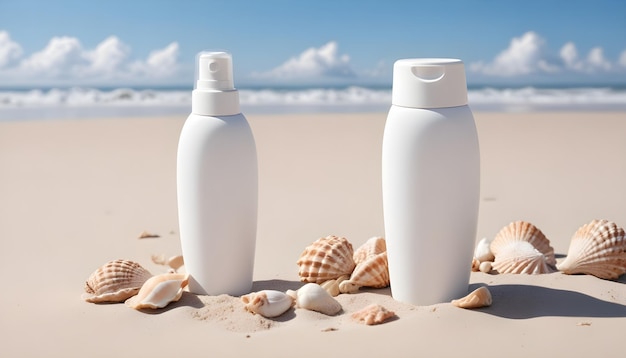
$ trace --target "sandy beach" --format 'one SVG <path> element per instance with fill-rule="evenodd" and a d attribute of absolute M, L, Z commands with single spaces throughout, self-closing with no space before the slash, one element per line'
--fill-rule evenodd
<path fill-rule="evenodd" d="M 265 319 L 246 312 L 237 298 L 227 296 L 205 297 L 185 293 L 180 301 L 150 313 L 137 311 L 120 304 L 90 304 L 81 299 L 85 279 L 104 262 L 120 258 L 135 260 L 155 274 L 167 269 L 152 262 L 151 255 L 180 255 L 176 198 L 176 147 L 185 116 L 149 118 L 111 118 L 80 120 L 0 121 L 0 264 L 5 284 L 0 303 L 1 355 L 8 357 L 231 357 L 309 357 L 332 356 L 369 357 L 474 357 L 492 355 L 511 357 L 547 356 L 590 357 L 623 357 L 625 348 L 620 347 L 626 322 L 626 275 L 614 282 L 584 275 L 568 276 L 558 272 L 542 275 L 507 275 L 472 273 L 470 289 L 487 284 L 493 296 L 493 306 L 475 310 L 462 310 L 448 303 L 419 307 L 393 301 L 388 288 L 338 296 L 344 312 L 332 317 L 297 308 L 276 319 Z M 381 191 L 381 146 L 386 113 L 342 114 L 248 115 L 256 141 L 259 161 L 259 208 L 254 290 L 300 288 L 296 261 L 305 247 L 317 239 L 331 234 L 346 237 L 356 247 L 372 236 L 384 236 Z M 509 222 L 523 219 L 534 224 L 546 234 L 561 261 L 566 254 L 572 233 L 593 219 L 607 219 L 626 226 L 626 112 L 543 112 L 515 113 L 475 112 L 481 152 L 481 202 L 476 240 L 492 237 Z M 349 314 L 371 303 L 378 303 L 396 312 L 398 318 L 376 327 L 354 323 Z M 158 238 L 137 239 L 142 231 L 158 234 Z"/>

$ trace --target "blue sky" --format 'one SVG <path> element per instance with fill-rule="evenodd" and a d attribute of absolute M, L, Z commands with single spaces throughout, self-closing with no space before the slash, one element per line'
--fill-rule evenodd
<path fill-rule="evenodd" d="M 195 53 L 208 49 L 224 49 L 233 53 L 236 85 L 286 84 L 390 84 L 393 63 L 396 59 L 412 57 L 452 57 L 464 60 L 469 83 L 510 84 L 626 83 L 626 0 L 519 1 L 488 0 L 406 1 L 271 1 L 158 1 L 60 1 L 0 0 L 0 86 L 143 85 L 192 85 Z"/>

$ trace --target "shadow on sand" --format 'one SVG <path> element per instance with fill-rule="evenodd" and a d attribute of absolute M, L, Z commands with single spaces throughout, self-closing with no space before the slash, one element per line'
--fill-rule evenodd
<path fill-rule="evenodd" d="M 492 285 L 488 286 L 493 298 L 493 304 L 489 307 L 477 309 L 482 312 L 509 319 L 523 319 L 554 316 L 567 317 L 626 317 L 626 305 L 604 301 L 588 295 L 573 291 L 519 284 L 505 284 L 501 285 Z M 478 288 L 482 284 L 471 284 L 470 291 Z"/>

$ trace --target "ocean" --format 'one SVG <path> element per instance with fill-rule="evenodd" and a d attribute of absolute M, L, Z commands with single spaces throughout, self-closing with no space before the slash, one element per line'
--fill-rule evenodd
<path fill-rule="evenodd" d="M 191 107 L 191 88 L 181 87 L 162 87 L 154 88 L 128 87 L 120 88 L 71 87 L 67 88 L 0 88 L 0 121 L 69 118 L 122 117 L 126 116 L 187 115 Z M 472 86 L 468 87 L 468 102 L 473 111 L 498 111 L 513 112 L 536 111 L 626 111 L 626 86 L 606 86 L 542 86 L 538 87 Z M 391 88 L 382 86 L 340 86 L 332 87 L 239 87 L 242 112 L 248 114 L 336 112 L 386 112 L 391 102 Z"/>

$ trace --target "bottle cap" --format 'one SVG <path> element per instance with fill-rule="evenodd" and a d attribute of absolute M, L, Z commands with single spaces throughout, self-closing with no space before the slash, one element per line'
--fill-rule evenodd
<path fill-rule="evenodd" d="M 192 94 L 192 112 L 196 114 L 216 116 L 240 114 L 238 91 L 234 88 L 232 58 L 230 53 L 223 51 L 204 51 L 197 54 L 196 59 L 196 79 L 193 93 Z"/>
<path fill-rule="evenodd" d="M 456 59 L 434 58 L 402 59 L 395 62 L 393 70 L 392 104 L 397 106 L 413 108 L 441 108 L 461 106 L 467 104 L 467 87 L 463 61 Z"/>

